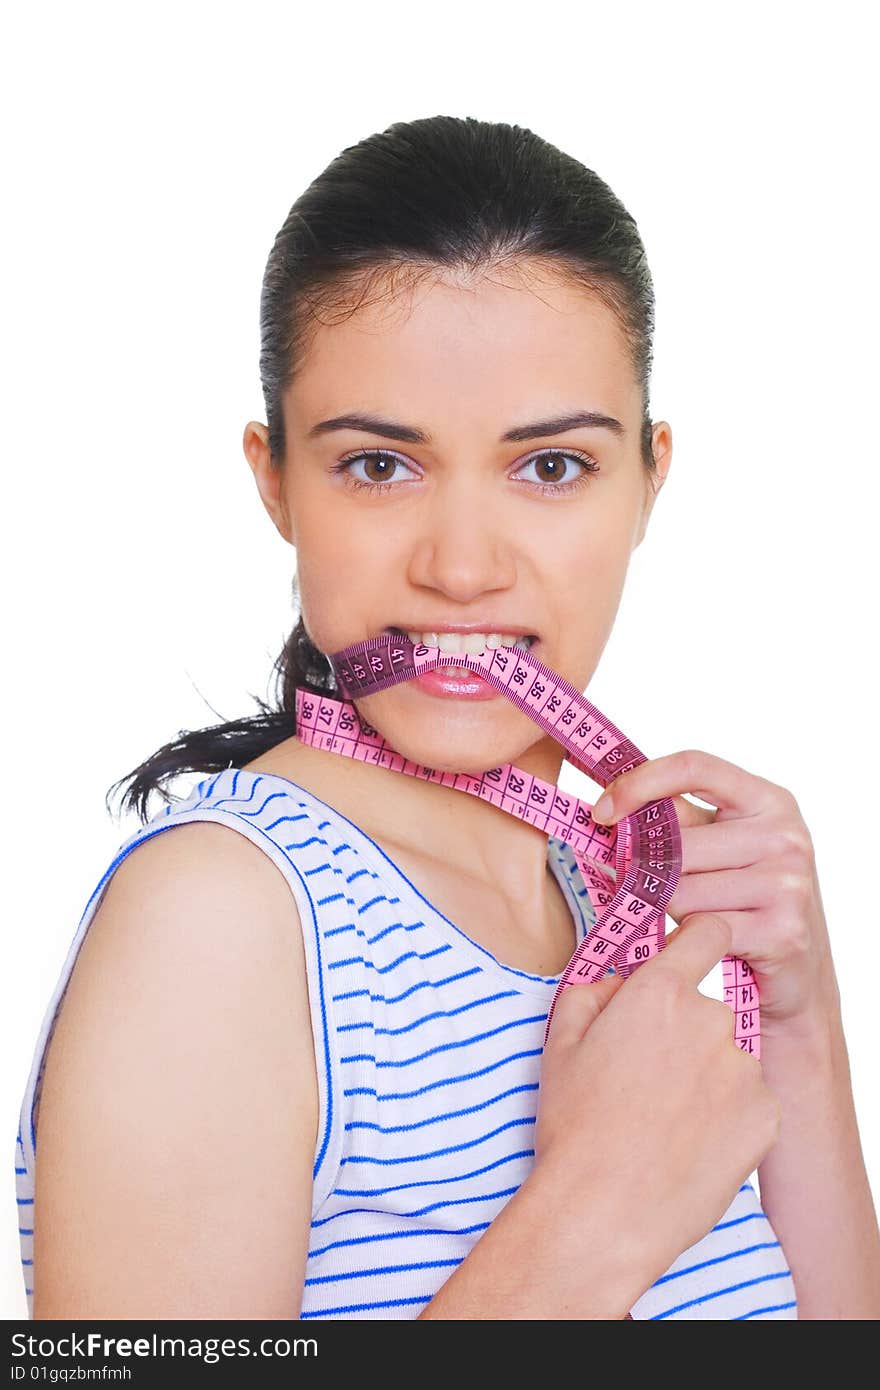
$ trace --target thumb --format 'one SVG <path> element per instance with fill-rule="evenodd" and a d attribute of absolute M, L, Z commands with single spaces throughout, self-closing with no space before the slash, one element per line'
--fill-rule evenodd
<path fill-rule="evenodd" d="M 570 1044 L 579 1041 L 618 991 L 623 983 L 623 977 L 616 972 L 607 974 L 598 981 L 588 983 L 575 981 L 568 985 L 559 997 L 554 1008 L 547 1043 Z"/>

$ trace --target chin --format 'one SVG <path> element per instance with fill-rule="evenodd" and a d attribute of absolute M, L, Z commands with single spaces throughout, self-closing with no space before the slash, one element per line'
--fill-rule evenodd
<path fill-rule="evenodd" d="M 499 701 L 475 703 L 469 709 L 481 711 L 467 720 L 460 701 L 431 701 L 451 711 L 446 718 L 427 711 L 421 719 L 412 715 L 385 721 L 379 731 L 391 748 L 414 763 L 443 772 L 479 775 L 490 769 L 523 760 L 546 736 L 527 716 L 502 696 L 503 710 L 499 706 Z M 508 710 L 529 726 L 524 730 L 520 728 L 518 738 L 515 730 L 502 722 Z"/>

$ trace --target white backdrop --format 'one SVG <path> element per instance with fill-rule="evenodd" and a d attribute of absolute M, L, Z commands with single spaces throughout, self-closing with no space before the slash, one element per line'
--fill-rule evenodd
<path fill-rule="evenodd" d="M 109 785 L 179 731 L 256 711 L 250 693 L 266 697 L 270 666 L 295 618 L 289 592 L 295 558 L 264 512 L 240 444 L 245 422 L 264 418 L 258 371 L 259 286 L 271 243 L 293 200 L 342 148 L 395 121 L 442 113 L 525 124 L 599 172 L 638 220 L 658 294 L 652 415 L 673 425 L 673 468 L 631 569 L 621 610 L 589 695 L 651 757 L 696 746 L 793 790 L 813 837 L 840 987 L 863 1145 L 875 1197 L 880 1193 L 880 1147 L 874 983 L 880 968 L 877 896 L 857 872 L 872 863 L 878 759 L 874 733 L 877 575 L 877 195 L 869 8 L 854 2 L 821 9 L 793 4 L 579 6 L 568 11 L 510 6 L 337 5 L 317 18 L 294 4 L 111 4 L 20 6 L 4 23 L 2 290 L 3 567 L 6 649 L 3 824 L 5 911 L 0 1108 L 7 1166 L 0 1178 L 0 1316 L 25 1317 L 12 1175 L 18 1112 L 40 1024 L 83 907 L 119 845 L 137 826 L 110 818 L 103 801 Z M 651 689 L 632 683 L 630 650 L 647 646 L 658 656 Z M 562 780 L 592 800 L 593 786 L 567 765 Z M 658 628 L 658 587 L 675 601 Z"/>

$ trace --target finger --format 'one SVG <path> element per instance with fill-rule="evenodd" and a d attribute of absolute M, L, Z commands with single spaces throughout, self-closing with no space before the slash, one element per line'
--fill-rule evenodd
<path fill-rule="evenodd" d="M 729 910 L 712 914 L 723 918 L 731 932 L 731 947 L 725 954 L 749 964 L 756 976 L 778 967 L 778 948 L 771 934 L 762 929 L 762 916 L 760 910 L 748 909 L 744 910 Z M 670 947 L 682 930 L 682 926 L 678 926 L 666 935 L 666 945 L 661 955 L 667 955 Z M 682 923 L 697 915 L 705 915 L 691 912 L 681 916 Z M 641 969 L 646 969 L 651 963 L 650 959 Z"/>
<path fill-rule="evenodd" d="M 683 921 L 687 916 L 702 911 L 725 912 L 729 909 L 748 910 L 769 908 L 778 897 L 779 885 L 779 873 L 770 868 L 755 865 L 744 869 L 729 869 L 682 876 L 667 906 L 668 914 Z"/>
<path fill-rule="evenodd" d="M 599 822 L 612 823 L 657 800 L 689 793 L 709 802 L 719 808 L 719 813 L 746 815 L 756 814 L 772 803 L 773 785 L 730 762 L 700 750 L 687 750 L 644 762 L 613 780 L 592 811 L 593 818 Z M 610 818 L 604 815 L 604 801 L 607 794 L 614 805 Z"/>
<path fill-rule="evenodd" d="M 674 804 L 681 828 L 688 828 L 708 825 L 715 821 L 718 810 L 696 805 L 684 796 L 676 795 L 671 798 Z"/>
<path fill-rule="evenodd" d="M 732 930 L 725 918 L 713 912 L 690 913 L 670 937 L 662 953 L 645 963 L 641 971 L 671 967 L 683 979 L 696 987 L 722 958 L 731 953 Z"/>
<path fill-rule="evenodd" d="M 681 828 L 682 874 L 701 873 L 725 869 L 746 868 L 758 863 L 767 855 L 766 837 L 752 818 L 737 819 Z"/>
<path fill-rule="evenodd" d="M 623 983 L 623 977 L 616 972 L 607 974 L 598 981 L 587 983 L 577 980 L 567 986 L 560 995 L 555 1004 L 546 1046 L 552 1042 L 556 1045 L 572 1045 L 580 1040 Z"/>

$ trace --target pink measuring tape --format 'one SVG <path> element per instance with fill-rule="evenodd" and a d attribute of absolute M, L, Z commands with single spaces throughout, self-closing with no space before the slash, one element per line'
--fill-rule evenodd
<path fill-rule="evenodd" d="M 549 1009 L 545 1033 L 546 1042 L 556 1002 L 568 985 L 599 980 L 612 967 L 625 978 L 665 946 L 665 914 L 681 874 L 681 827 L 671 798 L 649 803 L 611 827 L 593 822 L 590 804 L 510 764 L 475 774 L 440 772 L 402 757 L 359 714 L 352 700 L 374 694 L 441 666 L 459 666 L 474 672 L 503 693 L 564 748 L 566 759 L 605 789 L 621 774 L 645 761 L 647 757 L 566 680 L 519 647 L 501 646 L 477 654 L 441 652 L 440 648 L 414 644 L 404 635 L 387 633 L 346 648 L 329 657 L 342 698 L 296 689 L 296 734 L 304 743 L 445 785 L 480 797 L 571 846 L 597 919 L 574 952 L 560 978 Z M 722 964 L 724 998 L 735 1013 L 734 1039 L 740 1048 L 760 1057 L 759 998 L 752 970 L 745 961 L 725 955 Z"/>

